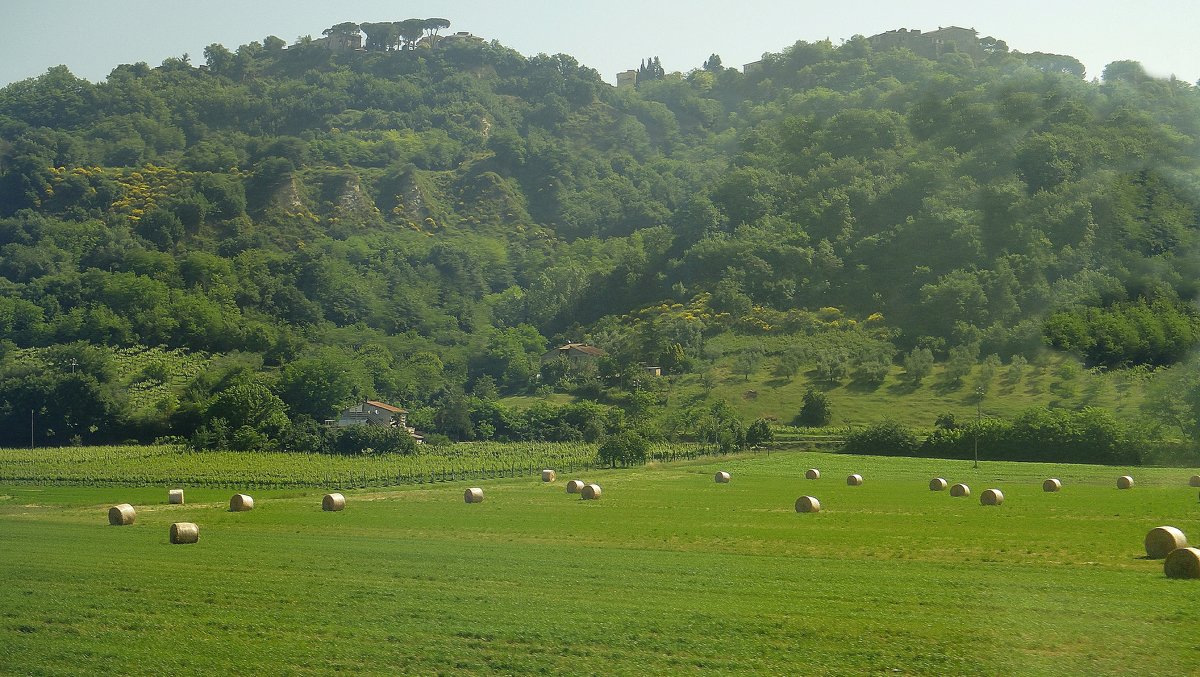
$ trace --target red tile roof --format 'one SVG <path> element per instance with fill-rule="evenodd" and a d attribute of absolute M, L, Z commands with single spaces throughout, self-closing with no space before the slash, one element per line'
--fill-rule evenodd
<path fill-rule="evenodd" d="M 395 407 L 388 404 L 376 401 L 366 400 L 365 403 L 378 408 L 395 413 L 408 413 L 404 409 Z"/>

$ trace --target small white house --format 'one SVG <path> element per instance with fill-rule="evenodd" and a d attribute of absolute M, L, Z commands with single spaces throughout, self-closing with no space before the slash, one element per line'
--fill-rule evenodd
<path fill-rule="evenodd" d="M 356 425 L 369 425 L 404 428 L 419 444 L 424 438 L 416 433 L 415 429 L 407 425 L 407 410 L 381 402 L 369 400 L 364 400 L 342 410 L 337 418 L 326 422 L 339 427 L 346 427 Z"/>

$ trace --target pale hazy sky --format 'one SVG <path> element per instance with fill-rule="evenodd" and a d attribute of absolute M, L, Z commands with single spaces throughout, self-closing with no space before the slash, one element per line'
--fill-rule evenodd
<path fill-rule="evenodd" d="M 141 61 L 157 66 L 164 58 L 189 53 L 193 64 L 203 63 L 203 47 L 216 42 L 230 48 L 274 34 L 292 43 L 300 35 L 320 36 L 322 29 L 343 21 L 364 22 L 440 16 L 452 21 L 451 31 L 464 30 L 528 54 L 569 53 L 613 83 L 617 71 L 636 67 L 643 57 L 659 56 L 667 71 L 696 69 L 714 51 L 730 67 L 757 60 L 765 52 L 777 52 L 799 40 L 843 39 L 902 27 L 929 30 L 954 24 L 1006 40 L 1012 49 L 1067 54 L 1082 60 L 1090 78 L 1099 76 L 1107 62 L 1125 59 L 1140 60 L 1150 73 L 1195 82 L 1200 78 L 1200 3 L 1195 0 L 1007 0 L 996 2 L 989 0 L 835 0 L 820 2 L 805 0 L 608 0 L 604 2 L 560 0 L 465 0 L 436 2 L 423 0 L 187 0 L 0 0 L 0 85 L 39 75 L 54 65 L 65 64 L 77 75 L 95 81 L 103 80 L 116 65 Z"/>

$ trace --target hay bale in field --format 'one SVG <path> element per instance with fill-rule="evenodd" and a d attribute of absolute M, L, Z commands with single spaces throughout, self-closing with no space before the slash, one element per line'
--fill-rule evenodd
<path fill-rule="evenodd" d="M 1164 572 L 1167 577 L 1171 578 L 1200 579 L 1200 549 L 1192 547 L 1184 547 L 1175 550 L 1168 554 L 1164 563 Z"/>
<path fill-rule="evenodd" d="M 1132 488 L 1134 485 L 1134 479 L 1130 476 L 1126 475 L 1124 476 L 1120 476 L 1117 480 L 1117 488 L 1123 490 Z"/>
<path fill-rule="evenodd" d="M 729 483 L 731 478 L 730 473 L 723 471 L 719 471 L 714 475 L 714 479 L 715 483 Z"/>
<path fill-rule="evenodd" d="M 861 475 L 857 474 L 852 474 L 847 477 L 846 482 L 848 486 L 861 486 L 863 483 L 863 479 Z"/>
<path fill-rule="evenodd" d="M 583 481 L 575 479 L 568 482 L 566 486 L 566 493 L 571 494 L 576 494 L 581 493 L 585 485 Z"/>
<path fill-rule="evenodd" d="M 1004 500 L 1003 493 L 998 489 L 987 489 L 980 496 L 980 504 L 986 506 L 998 506 L 1002 504 Z"/>
<path fill-rule="evenodd" d="M 819 512 L 821 508 L 818 499 L 812 496 L 802 496 L 796 500 L 795 507 L 796 512 L 801 513 L 806 513 Z"/>
<path fill-rule="evenodd" d="M 184 497 L 184 493 L 182 489 L 170 489 L 168 498 L 169 504 L 177 504 L 181 505 L 185 503 Z"/>
<path fill-rule="evenodd" d="M 1056 492 L 1060 491 L 1062 484 L 1060 480 L 1056 478 L 1049 478 L 1044 481 L 1042 487 L 1044 492 Z"/>
<path fill-rule="evenodd" d="M 968 485 L 962 483 L 958 483 L 950 487 L 950 495 L 953 497 L 969 497 L 971 492 Z"/>
<path fill-rule="evenodd" d="M 810 468 L 805 473 L 805 478 L 811 480 L 815 480 L 820 478 L 820 471 L 814 468 Z"/>
<path fill-rule="evenodd" d="M 1192 475 L 1189 480 L 1189 487 L 1200 487 L 1200 475 Z"/>
<path fill-rule="evenodd" d="M 934 477 L 929 483 L 929 487 L 930 491 L 941 491 L 947 488 L 948 484 L 946 479 L 939 477 Z"/>
<path fill-rule="evenodd" d="M 230 512 L 238 512 L 249 511 L 254 508 L 254 499 L 248 495 L 242 494 L 235 494 L 230 501 Z"/>
<path fill-rule="evenodd" d="M 182 522 L 172 524 L 169 533 L 169 539 L 171 544 L 188 544 L 198 542 L 199 529 L 197 524 Z"/>
<path fill-rule="evenodd" d="M 1147 557 L 1151 559 L 1162 559 L 1176 549 L 1188 547 L 1186 536 L 1180 529 L 1170 526 L 1160 526 L 1149 531 L 1144 540 L 1144 545 Z"/>
<path fill-rule="evenodd" d="M 470 504 L 483 502 L 484 497 L 482 488 L 475 487 L 469 488 L 464 492 L 464 502 Z"/>
<path fill-rule="evenodd" d="M 345 498 L 343 494 L 339 493 L 330 493 L 323 496 L 322 503 L 322 511 L 342 511 L 345 507 Z"/>
<path fill-rule="evenodd" d="M 136 512 L 131 504 L 120 504 L 110 508 L 108 515 L 109 524 L 113 526 L 119 526 L 132 525 L 136 518 Z"/>
<path fill-rule="evenodd" d="M 600 498 L 602 491 L 600 486 L 596 484 L 588 484 L 583 487 L 581 494 L 582 500 L 596 500 Z"/>
<path fill-rule="evenodd" d="M 543 469 L 541 475 L 543 482 L 548 483 L 556 481 L 556 472 L 551 469 Z"/>

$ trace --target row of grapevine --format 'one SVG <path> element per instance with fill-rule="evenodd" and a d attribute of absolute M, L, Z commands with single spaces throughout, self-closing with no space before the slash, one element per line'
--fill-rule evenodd
<path fill-rule="evenodd" d="M 484 442 L 425 448 L 413 455 L 346 456 L 268 452 L 222 452 L 192 451 L 180 446 L 164 445 L 50 448 L 38 449 L 0 449 L 0 483 L 87 486 L 149 486 L 170 485 L 225 488 L 375 487 L 442 482 L 474 481 L 510 477 L 538 476 L 543 468 L 553 468 L 564 474 L 596 469 L 596 445 L 584 443 L 506 443 Z M 649 460 L 659 462 L 687 460 L 718 453 L 714 447 L 692 445 L 666 444 L 653 447 Z"/>

